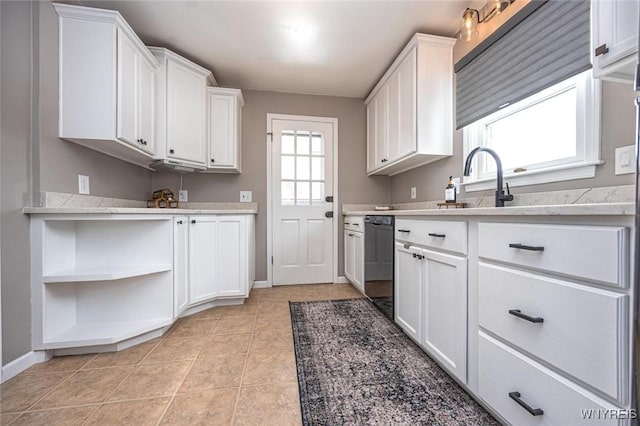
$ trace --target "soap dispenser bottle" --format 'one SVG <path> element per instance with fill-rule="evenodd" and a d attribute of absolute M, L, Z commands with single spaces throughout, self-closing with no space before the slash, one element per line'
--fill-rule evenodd
<path fill-rule="evenodd" d="M 456 188 L 451 175 L 450 175 L 448 184 L 445 189 L 445 202 L 448 203 L 456 203 Z"/>

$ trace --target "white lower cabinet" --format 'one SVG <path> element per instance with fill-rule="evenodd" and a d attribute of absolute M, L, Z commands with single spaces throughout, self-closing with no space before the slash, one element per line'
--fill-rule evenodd
<path fill-rule="evenodd" d="M 344 240 L 345 260 L 344 269 L 345 277 L 357 288 L 362 292 L 364 291 L 364 234 L 361 232 L 347 231 L 344 232 Z"/>
<path fill-rule="evenodd" d="M 188 261 L 189 251 L 188 216 L 178 216 L 174 218 L 174 255 L 173 259 L 174 263 L 173 275 L 174 281 L 174 317 L 178 317 L 184 312 L 188 305 L 189 267 Z"/>
<path fill-rule="evenodd" d="M 394 286 L 395 320 L 398 325 L 404 330 L 407 335 L 417 342 L 421 342 L 421 327 L 422 323 L 421 314 L 422 309 L 423 271 L 423 266 L 419 257 L 421 250 L 401 243 L 395 243 L 395 269 Z"/>
<path fill-rule="evenodd" d="M 252 266 L 249 262 L 253 245 L 251 241 L 253 237 L 252 217 L 243 216 L 222 215 L 218 216 L 189 216 L 189 253 L 188 257 L 189 271 L 189 306 L 213 300 L 217 298 L 247 297 L 249 292 Z"/>

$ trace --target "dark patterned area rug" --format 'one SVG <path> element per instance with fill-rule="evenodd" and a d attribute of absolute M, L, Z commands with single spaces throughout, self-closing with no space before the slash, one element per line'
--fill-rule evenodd
<path fill-rule="evenodd" d="M 311 302 L 290 302 L 303 424 L 308 425 L 374 425 L 410 424 L 433 425 L 499 425 L 496 421 L 393 323 L 366 299 Z"/>

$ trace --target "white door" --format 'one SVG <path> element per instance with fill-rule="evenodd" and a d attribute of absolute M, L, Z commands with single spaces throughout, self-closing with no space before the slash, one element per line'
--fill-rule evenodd
<path fill-rule="evenodd" d="M 216 279 L 217 273 L 216 269 L 217 265 L 216 258 L 216 241 L 218 240 L 217 229 L 217 217 L 190 217 L 189 224 L 189 304 L 193 304 L 209 300 L 216 296 Z"/>
<path fill-rule="evenodd" d="M 271 123 L 272 139 L 271 167 L 272 233 L 272 285 L 333 282 L 333 219 L 325 214 L 333 211 L 333 201 L 326 201 L 326 197 L 333 196 L 333 170 L 334 126 L 333 122 L 285 120 L 273 118 Z"/>
<path fill-rule="evenodd" d="M 395 268 L 394 296 L 395 310 L 395 321 L 405 332 L 409 336 L 417 342 L 421 342 L 421 308 L 423 277 L 422 261 L 420 258 L 420 250 L 413 248 L 406 248 L 402 243 L 396 243 L 395 256 L 396 261 Z"/>
<path fill-rule="evenodd" d="M 244 297 L 248 296 L 247 258 L 246 217 L 242 216 L 225 216 L 218 217 L 215 262 L 216 260 L 216 275 L 215 280 L 217 284 L 216 292 L 217 296 L 237 296 Z"/>
<path fill-rule="evenodd" d="M 423 309 L 424 313 L 423 336 L 422 344 L 427 352 L 439 361 L 462 381 L 466 383 L 467 297 L 467 262 L 465 258 L 422 249 L 421 254 L 424 258 L 425 268 L 425 284 L 423 288 Z"/>
<path fill-rule="evenodd" d="M 118 39 L 117 66 L 117 137 L 122 140 L 137 147 L 140 146 L 136 140 L 137 130 L 136 126 L 137 122 L 137 79 L 138 53 L 134 44 L 122 31 L 118 31 L 117 35 Z"/>
<path fill-rule="evenodd" d="M 189 257 L 188 252 L 189 241 L 188 234 L 188 218 L 185 216 L 178 216 L 174 218 L 174 268 L 173 272 L 174 284 L 174 316 L 177 317 L 186 309 L 188 302 L 188 261 Z"/>

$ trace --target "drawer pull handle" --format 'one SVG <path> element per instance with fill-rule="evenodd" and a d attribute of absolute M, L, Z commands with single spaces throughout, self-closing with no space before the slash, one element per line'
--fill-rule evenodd
<path fill-rule="evenodd" d="M 531 251 L 536 251 L 540 252 L 544 251 L 544 247 L 542 246 L 529 246 L 518 243 L 510 243 L 508 247 L 513 248 Z"/>
<path fill-rule="evenodd" d="M 398 229 L 397 231 L 401 233 L 409 233 L 412 231 L 403 229 Z"/>
<path fill-rule="evenodd" d="M 521 396 L 520 392 L 510 392 L 509 397 L 530 413 L 533 416 L 539 416 L 544 414 L 543 410 L 539 408 L 533 408 L 521 399 L 520 400 Z"/>
<path fill-rule="evenodd" d="M 533 323 L 543 323 L 544 319 L 541 317 L 532 317 L 528 315 L 522 313 L 519 309 L 513 309 L 508 311 L 508 313 L 517 317 Z"/>
<path fill-rule="evenodd" d="M 428 236 L 432 237 L 441 238 L 445 238 L 446 236 L 445 234 L 429 233 Z"/>
<path fill-rule="evenodd" d="M 359 224 L 357 223 L 352 223 L 353 226 L 359 226 Z"/>

